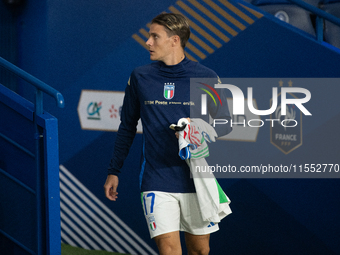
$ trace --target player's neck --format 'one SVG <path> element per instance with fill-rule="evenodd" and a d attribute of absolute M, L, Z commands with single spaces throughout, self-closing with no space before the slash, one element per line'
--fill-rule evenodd
<path fill-rule="evenodd" d="M 163 61 L 166 65 L 170 66 L 179 64 L 185 57 L 184 51 L 182 50 L 183 51 L 179 51 L 173 54 L 167 58 L 167 59 Z"/>

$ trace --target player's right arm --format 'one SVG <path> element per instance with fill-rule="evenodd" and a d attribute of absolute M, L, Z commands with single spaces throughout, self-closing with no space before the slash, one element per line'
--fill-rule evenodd
<path fill-rule="evenodd" d="M 136 77 L 133 72 L 128 82 L 125 92 L 124 100 L 120 118 L 121 122 L 117 134 L 114 147 L 113 155 L 110 162 L 107 179 L 104 188 L 105 194 L 108 199 L 115 201 L 117 197 L 118 176 L 125 160 L 128 154 L 134 138 L 136 133 L 138 121 L 140 117 L 140 107 L 138 95 L 137 91 L 137 81 Z"/>

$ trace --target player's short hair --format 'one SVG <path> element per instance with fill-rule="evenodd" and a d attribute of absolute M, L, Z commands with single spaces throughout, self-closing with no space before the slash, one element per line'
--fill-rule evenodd
<path fill-rule="evenodd" d="M 178 35 L 180 38 L 182 48 L 184 49 L 188 40 L 189 40 L 190 34 L 190 29 L 189 24 L 187 20 L 184 16 L 180 14 L 168 13 L 162 13 L 157 16 L 153 19 L 151 23 L 155 23 L 164 26 L 167 33 L 169 37 L 174 35 Z"/>

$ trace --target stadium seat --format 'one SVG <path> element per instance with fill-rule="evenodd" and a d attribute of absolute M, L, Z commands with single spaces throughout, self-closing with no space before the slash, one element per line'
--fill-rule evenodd
<path fill-rule="evenodd" d="M 295 5 L 289 4 L 270 4 L 266 5 L 257 5 L 258 8 L 273 15 L 281 20 L 286 22 L 314 36 L 315 36 L 315 31 L 312 20 L 311 15 L 311 13 Z"/>
<path fill-rule="evenodd" d="M 334 46 L 340 48 L 340 27 L 326 20 L 325 19 L 324 36 L 324 40 Z M 340 18 L 340 2 L 331 2 L 327 1 L 329 2 L 325 2 L 320 5 L 320 8 L 328 13 L 337 17 Z"/>
<path fill-rule="evenodd" d="M 257 6 L 264 5 L 282 5 L 280 4 L 294 5 L 293 3 L 288 0 L 252 0 L 251 2 L 252 4 Z M 320 1 L 324 1 L 322 0 L 303 0 L 303 1 L 316 7 L 318 7 Z M 337 0 L 326 0 L 329 1 L 339 1 Z"/>

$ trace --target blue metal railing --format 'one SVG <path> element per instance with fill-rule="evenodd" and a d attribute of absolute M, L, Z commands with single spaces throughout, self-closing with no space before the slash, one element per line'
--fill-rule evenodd
<path fill-rule="evenodd" d="M 65 103 L 64 104 L 64 99 L 61 93 L 56 90 L 45 83 L 14 65 L 8 61 L 0 57 L 0 65 L 28 82 L 34 86 L 39 90 L 55 98 L 55 99 L 59 108 L 63 108 Z M 43 112 L 41 112 L 37 114 L 41 114 Z M 39 95 L 38 100 L 40 99 Z"/>
<path fill-rule="evenodd" d="M 324 19 L 329 21 L 339 26 L 340 28 L 340 19 L 320 9 L 301 0 L 289 0 L 289 1 L 314 14 L 317 15 L 316 24 L 316 37 L 319 42 L 323 42 L 323 23 Z"/>
<path fill-rule="evenodd" d="M 44 224 L 43 221 L 44 217 L 43 212 L 44 208 L 43 203 L 44 196 L 43 189 L 43 182 L 44 184 L 43 175 L 43 167 L 42 165 L 43 161 L 41 160 L 43 153 L 43 147 L 41 143 L 42 134 L 41 129 L 38 125 L 37 120 L 37 116 L 43 114 L 43 92 L 53 97 L 56 101 L 58 107 L 63 108 L 65 103 L 62 94 L 53 88 L 26 72 L 4 59 L 0 57 L 0 65 L 6 69 L 11 72 L 33 85 L 36 89 L 35 103 L 33 119 L 35 131 L 34 137 L 36 142 L 35 143 L 35 158 L 37 179 L 36 182 L 36 196 L 37 218 L 37 255 L 43 255 L 44 237 L 42 236 Z"/>

